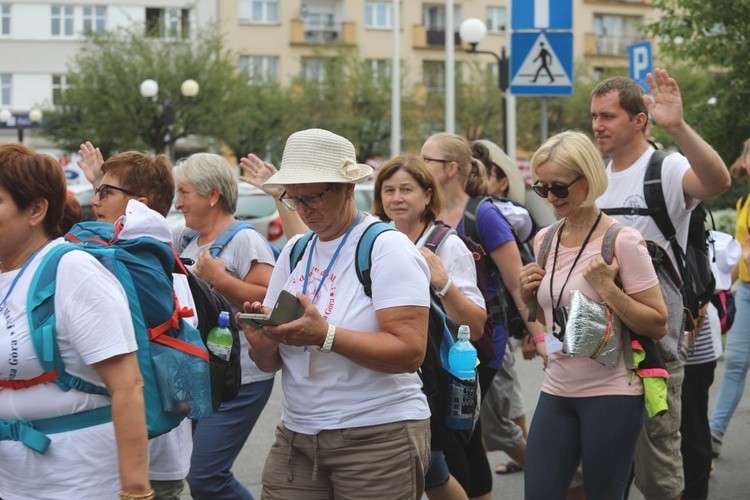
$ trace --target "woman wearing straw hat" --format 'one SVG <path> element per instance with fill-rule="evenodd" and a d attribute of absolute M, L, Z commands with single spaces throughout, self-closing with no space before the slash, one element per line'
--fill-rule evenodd
<path fill-rule="evenodd" d="M 313 234 L 296 264 L 291 262 L 290 252 L 300 237 L 292 238 L 279 256 L 264 302 L 245 303 L 245 311 L 270 313 L 282 289 L 295 294 L 304 308 L 304 316 L 283 325 L 255 330 L 243 324 L 253 359 L 262 370 L 270 372 L 281 370 L 284 395 L 282 419 L 263 471 L 263 499 L 348 498 L 421 498 L 424 487 L 424 473 L 429 457 L 429 409 L 416 372 L 425 354 L 429 303 L 429 271 L 423 258 L 405 235 L 395 231 L 386 231 L 376 239 L 372 248 L 372 294 L 368 297 L 357 277 L 354 260 L 358 243 L 365 230 L 379 219 L 358 211 L 353 201 L 354 184 L 366 180 L 373 169 L 357 163 L 353 145 L 344 138 L 325 130 L 311 129 L 292 134 L 286 143 L 280 170 L 268 180 L 268 184 L 284 186 L 283 203 L 298 214 Z"/>

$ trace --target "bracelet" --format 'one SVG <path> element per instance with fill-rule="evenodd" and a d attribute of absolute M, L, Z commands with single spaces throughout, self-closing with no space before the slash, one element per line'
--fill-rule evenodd
<path fill-rule="evenodd" d="M 331 353 L 336 330 L 336 326 L 329 323 L 328 328 L 327 334 L 324 342 L 322 346 L 317 349 L 323 353 Z"/>
<path fill-rule="evenodd" d="M 452 284 L 452 280 L 449 276 L 449 278 L 446 284 L 442 290 L 438 291 L 435 292 L 438 297 L 442 299 L 443 298 L 444 298 Z"/>
<path fill-rule="evenodd" d="M 155 497 L 155 490 L 151 489 L 148 493 L 142 494 L 138 494 L 128 493 L 121 491 L 118 493 L 120 500 L 153 500 Z"/>
<path fill-rule="evenodd" d="M 623 309 L 622 313 L 620 316 L 621 320 L 622 319 L 625 317 L 627 309 L 631 299 L 630 296 L 627 296 L 627 300 L 624 308 Z"/>
<path fill-rule="evenodd" d="M 533 342 L 535 345 L 542 342 L 545 342 L 546 334 L 542 333 L 533 337 Z"/>

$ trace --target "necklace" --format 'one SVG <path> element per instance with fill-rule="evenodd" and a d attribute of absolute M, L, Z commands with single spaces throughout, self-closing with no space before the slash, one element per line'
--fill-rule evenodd
<path fill-rule="evenodd" d="M 600 221 L 602 217 L 603 212 L 600 211 L 594 223 L 578 251 L 573 263 L 569 270 L 568 274 L 562 286 L 555 305 L 553 311 L 559 307 L 564 290 L 572 273 L 572 272 Z M 560 228 L 558 232 L 553 263 L 553 268 L 550 276 L 549 285 L 550 299 L 554 302 L 553 282 L 557 263 L 558 250 L 559 250 L 564 223 Z M 562 340 L 562 332 L 558 333 L 557 328 L 557 323 L 553 321 L 552 324 L 552 334 L 559 339 Z"/>
<path fill-rule="evenodd" d="M 414 240 L 414 244 L 416 245 L 418 241 L 423 237 L 426 232 L 429 226 L 430 226 L 430 222 L 428 221 L 427 221 L 424 226 L 421 232 L 418 237 Z"/>

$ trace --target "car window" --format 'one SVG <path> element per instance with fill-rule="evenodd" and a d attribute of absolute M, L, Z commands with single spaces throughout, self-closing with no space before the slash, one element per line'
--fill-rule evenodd
<path fill-rule="evenodd" d="M 270 216 L 276 212 L 276 204 L 272 196 L 261 194 L 241 194 L 238 199 L 237 208 L 234 214 L 238 219 L 251 219 Z"/>
<path fill-rule="evenodd" d="M 355 189 L 354 193 L 354 197 L 355 203 L 359 210 L 366 211 L 371 210 L 372 204 L 372 191 L 364 189 Z"/>

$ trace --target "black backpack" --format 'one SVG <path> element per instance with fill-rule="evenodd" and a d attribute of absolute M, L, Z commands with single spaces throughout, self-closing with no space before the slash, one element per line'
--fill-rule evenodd
<path fill-rule="evenodd" d="M 206 281 L 190 272 L 184 266 L 184 262 L 178 260 L 178 273 L 185 274 L 194 300 L 200 334 L 205 345 L 209 332 L 218 325 L 219 314 L 223 311 L 229 311 L 229 323 L 228 330 L 232 333 L 233 341 L 229 361 L 221 360 L 208 349 L 212 391 L 217 387 L 221 387 L 221 395 L 212 394 L 213 409 L 217 410 L 221 402 L 228 402 L 235 399 L 240 389 L 241 383 L 241 367 L 240 358 L 241 354 L 240 337 L 240 330 L 232 313 L 231 303 L 225 297 L 214 290 Z M 221 381 L 216 379 L 221 377 Z"/>
<path fill-rule="evenodd" d="M 443 313 L 439 300 L 431 290 L 431 303 L 429 315 L 427 343 L 425 357 L 419 370 L 419 375 L 422 382 L 422 389 L 427 399 L 431 413 L 431 450 L 448 450 L 461 448 L 469 442 L 474 429 L 460 430 L 450 428 L 445 424 L 451 401 L 451 379 L 455 377 L 449 372 L 448 353 L 451 347 L 457 339 L 458 325 Z M 393 226 L 383 222 L 375 222 L 366 229 L 357 245 L 355 261 L 356 274 L 363 286 L 366 294 L 371 297 L 372 287 L 370 272 L 372 261 L 372 249 L 376 238 L 385 231 L 396 230 Z M 295 270 L 313 236 L 311 232 L 304 235 L 294 244 L 290 253 L 290 270 Z M 464 388 L 465 392 L 473 397 L 475 424 L 478 417 L 479 407 L 477 403 L 478 387 L 476 380 L 472 382 L 456 379 Z"/>
<path fill-rule="evenodd" d="M 497 292 L 495 296 L 490 298 L 492 309 L 488 308 L 492 315 L 492 319 L 495 324 L 504 324 L 507 338 L 521 339 L 528 334 L 528 330 L 521 314 L 512 296 L 505 286 L 499 271 L 491 257 L 488 254 L 484 261 L 486 272 L 494 284 Z M 466 205 L 462 220 L 463 233 L 471 239 L 484 247 L 477 224 L 477 212 L 482 203 L 494 203 L 495 199 L 502 200 L 502 198 L 489 197 L 471 197 Z M 518 247 L 523 266 L 534 261 L 533 252 L 529 247 L 528 242 L 522 242 L 510 223 L 509 223 Z M 536 226 L 532 234 L 536 232 Z"/>
<path fill-rule="evenodd" d="M 663 159 L 669 155 L 662 151 L 654 151 L 649 162 L 644 179 L 644 196 L 648 208 L 627 207 L 617 208 L 602 208 L 603 212 L 609 215 L 627 215 L 650 216 L 654 221 L 665 238 L 670 242 L 676 262 L 674 264 L 682 280 L 681 291 L 685 308 L 689 311 L 692 318 L 685 323 L 692 324 L 692 319 L 702 316 L 701 311 L 709 302 L 714 295 L 715 281 L 710 265 L 709 247 L 710 235 L 705 223 L 706 215 L 711 213 L 702 202 L 690 213 L 687 247 L 683 249 L 677 241 L 675 229 L 667 211 L 661 176 Z"/>

